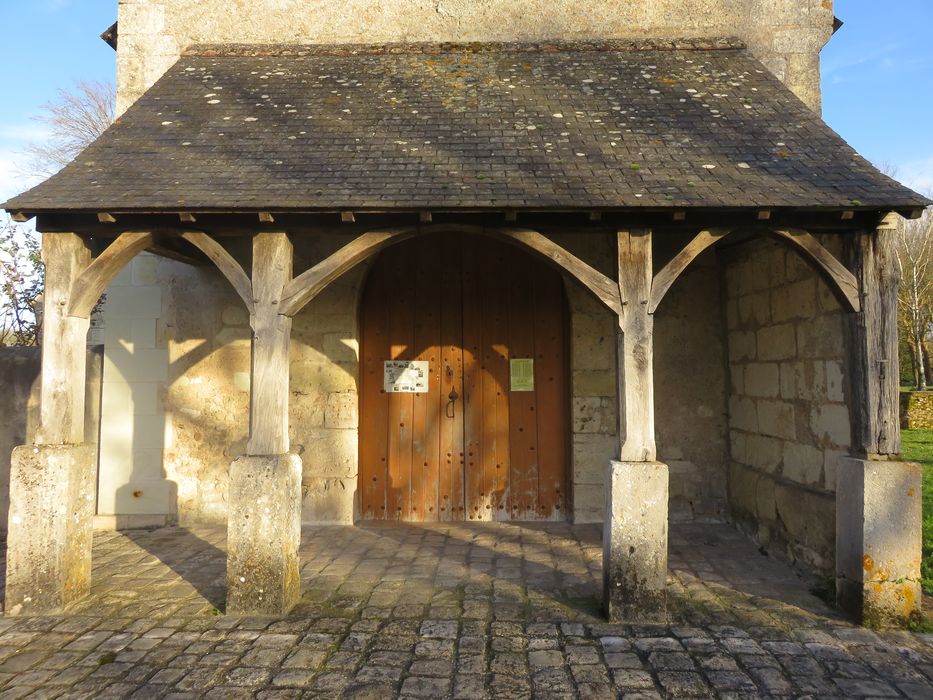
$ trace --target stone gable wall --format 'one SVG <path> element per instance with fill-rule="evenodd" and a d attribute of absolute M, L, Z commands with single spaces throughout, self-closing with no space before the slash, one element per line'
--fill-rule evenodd
<path fill-rule="evenodd" d="M 731 391 L 729 405 L 730 450 L 729 495 L 733 515 L 766 547 L 772 548 L 791 559 L 828 572 L 834 563 L 836 469 L 840 458 L 849 452 L 851 438 L 844 379 L 843 312 L 829 287 L 797 253 L 774 241 L 758 241 L 724 252 L 729 371 Z M 824 246 L 839 244 L 837 239 L 823 239 Z"/>
<path fill-rule="evenodd" d="M 745 40 L 751 51 L 813 109 L 820 110 L 819 51 L 831 37 L 833 19 L 832 0 L 628 0 L 624 4 L 611 0 L 347 0 L 341 2 L 294 0 L 119 0 L 118 107 L 120 114 L 165 72 L 188 46 L 201 43 L 342 43 L 524 41 L 558 39 L 737 36 Z"/>

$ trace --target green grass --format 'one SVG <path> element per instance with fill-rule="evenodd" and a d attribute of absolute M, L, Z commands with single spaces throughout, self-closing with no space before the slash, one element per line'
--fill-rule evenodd
<path fill-rule="evenodd" d="M 906 460 L 920 463 L 923 468 L 922 482 L 923 486 L 923 522 L 922 526 L 923 538 L 923 557 L 921 566 L 922 586 L 924 591 L 929 594 L 933 594 L 933 430 L 927 430 L 916 429 L 902 431 L 902 458 Z"/>

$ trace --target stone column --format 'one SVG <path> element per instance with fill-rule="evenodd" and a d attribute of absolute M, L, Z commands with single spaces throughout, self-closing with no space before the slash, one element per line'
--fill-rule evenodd
<path fill-rule="evenodd" d="M 648 229 L 618 232 L 618 276 L 623 309 L 619 322 L 617 357 L 619 384 L 618 401 L 622 441 L 620 460 L 609 463 L 605 482 L 606 504 L 603 539 L 603 587 L 605 612 L 610 621 L 663 621 L 666 617 L 666 590 L 668 534 L 668 466 L 657 462 L 654 429 L 653 342 L 653 319 L 649 311 L 652 271 L 651 233 Z"/>
<path fill-rule="evenodd" d="M 90 261 L 90 252 L 81 237 L 72 233 L 47 233 L 43 235 L 42 254 L 46 269 L 42 346 L 42 370 L 40 386 L 40 421 L 35 444 L 15 448 L 11 461 L 5 608 L 8 614 L 52 613 L 85 596 L 90 589 L 92 532 L 96 448 L 84 442 L 87 319 L 68 316 L 73 286 Z"/>
<path fill-rule="evenodd" d="M 290 318 L 278 313 L 282 292 L 292 276 L 292 247 L 286 233 L 261 233 L 254 236 L 252 282 L 254 308 L 251 316 L 252 338 L 250 433 L 246 454 L 231 464 L 229 494 L 227 578 L 228 582 L 227 613 L 282 615 L 297 601 L 300 593 L 298 554 L 300 542 L 301 482 L 301 459 L 289 452 L 288 417 Z"/>
<path fill-rule="evenodd" d="M 921 615 L 920 568 L 922 549 L 921 471 L 918 465 L 898 461 L 900 445 L 897 315 L 898 269 L 894 255 L 897 219 L 893 214 L 885 218 L 877 230 L 854 235 L 849 258 L 860 286 L 861 311 L 848 319 L 846 333 L 853 443 L 851 458 L 842 458 L 837 474 L 836 513 L 836 596 L 838 605 L 866 625 L 905 625 Z"/>

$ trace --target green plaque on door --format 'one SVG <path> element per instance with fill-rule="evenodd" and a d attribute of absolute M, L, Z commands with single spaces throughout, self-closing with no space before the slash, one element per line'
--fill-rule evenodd
<path fill-rule="evenodd" d="M 511 391 L 516 392 L 534 391 L 534 360 L 530 358 L 510 359 L 510 379 Z"/>

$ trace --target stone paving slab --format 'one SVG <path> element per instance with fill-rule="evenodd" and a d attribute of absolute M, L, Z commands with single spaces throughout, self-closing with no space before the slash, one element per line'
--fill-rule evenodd
<path fill-rule="evenodd" d="M 0 698 L 455 698 L 714 698 L 885 697 L 933 698 L 933 649 L 924 636 L 898 631 L 877 632 L 852 626 L 807 591 L 807 584 L 781 563 L 762 555 L 740 534 L 726 525 L 672 526 L 670 570 L 671 620 L 667 625 L 609 625 L 599 617 L 601 558 L 599 527 L 562 525 L 451 524 L 430 526 L 313 527 L 303 530 L 302 558 L 303 600 L 283 619 L 224 617 L 224 528 L 167 528 L 150 532 L 96 533 L 93 595 L 61 616 L 0 618 Z"/>

